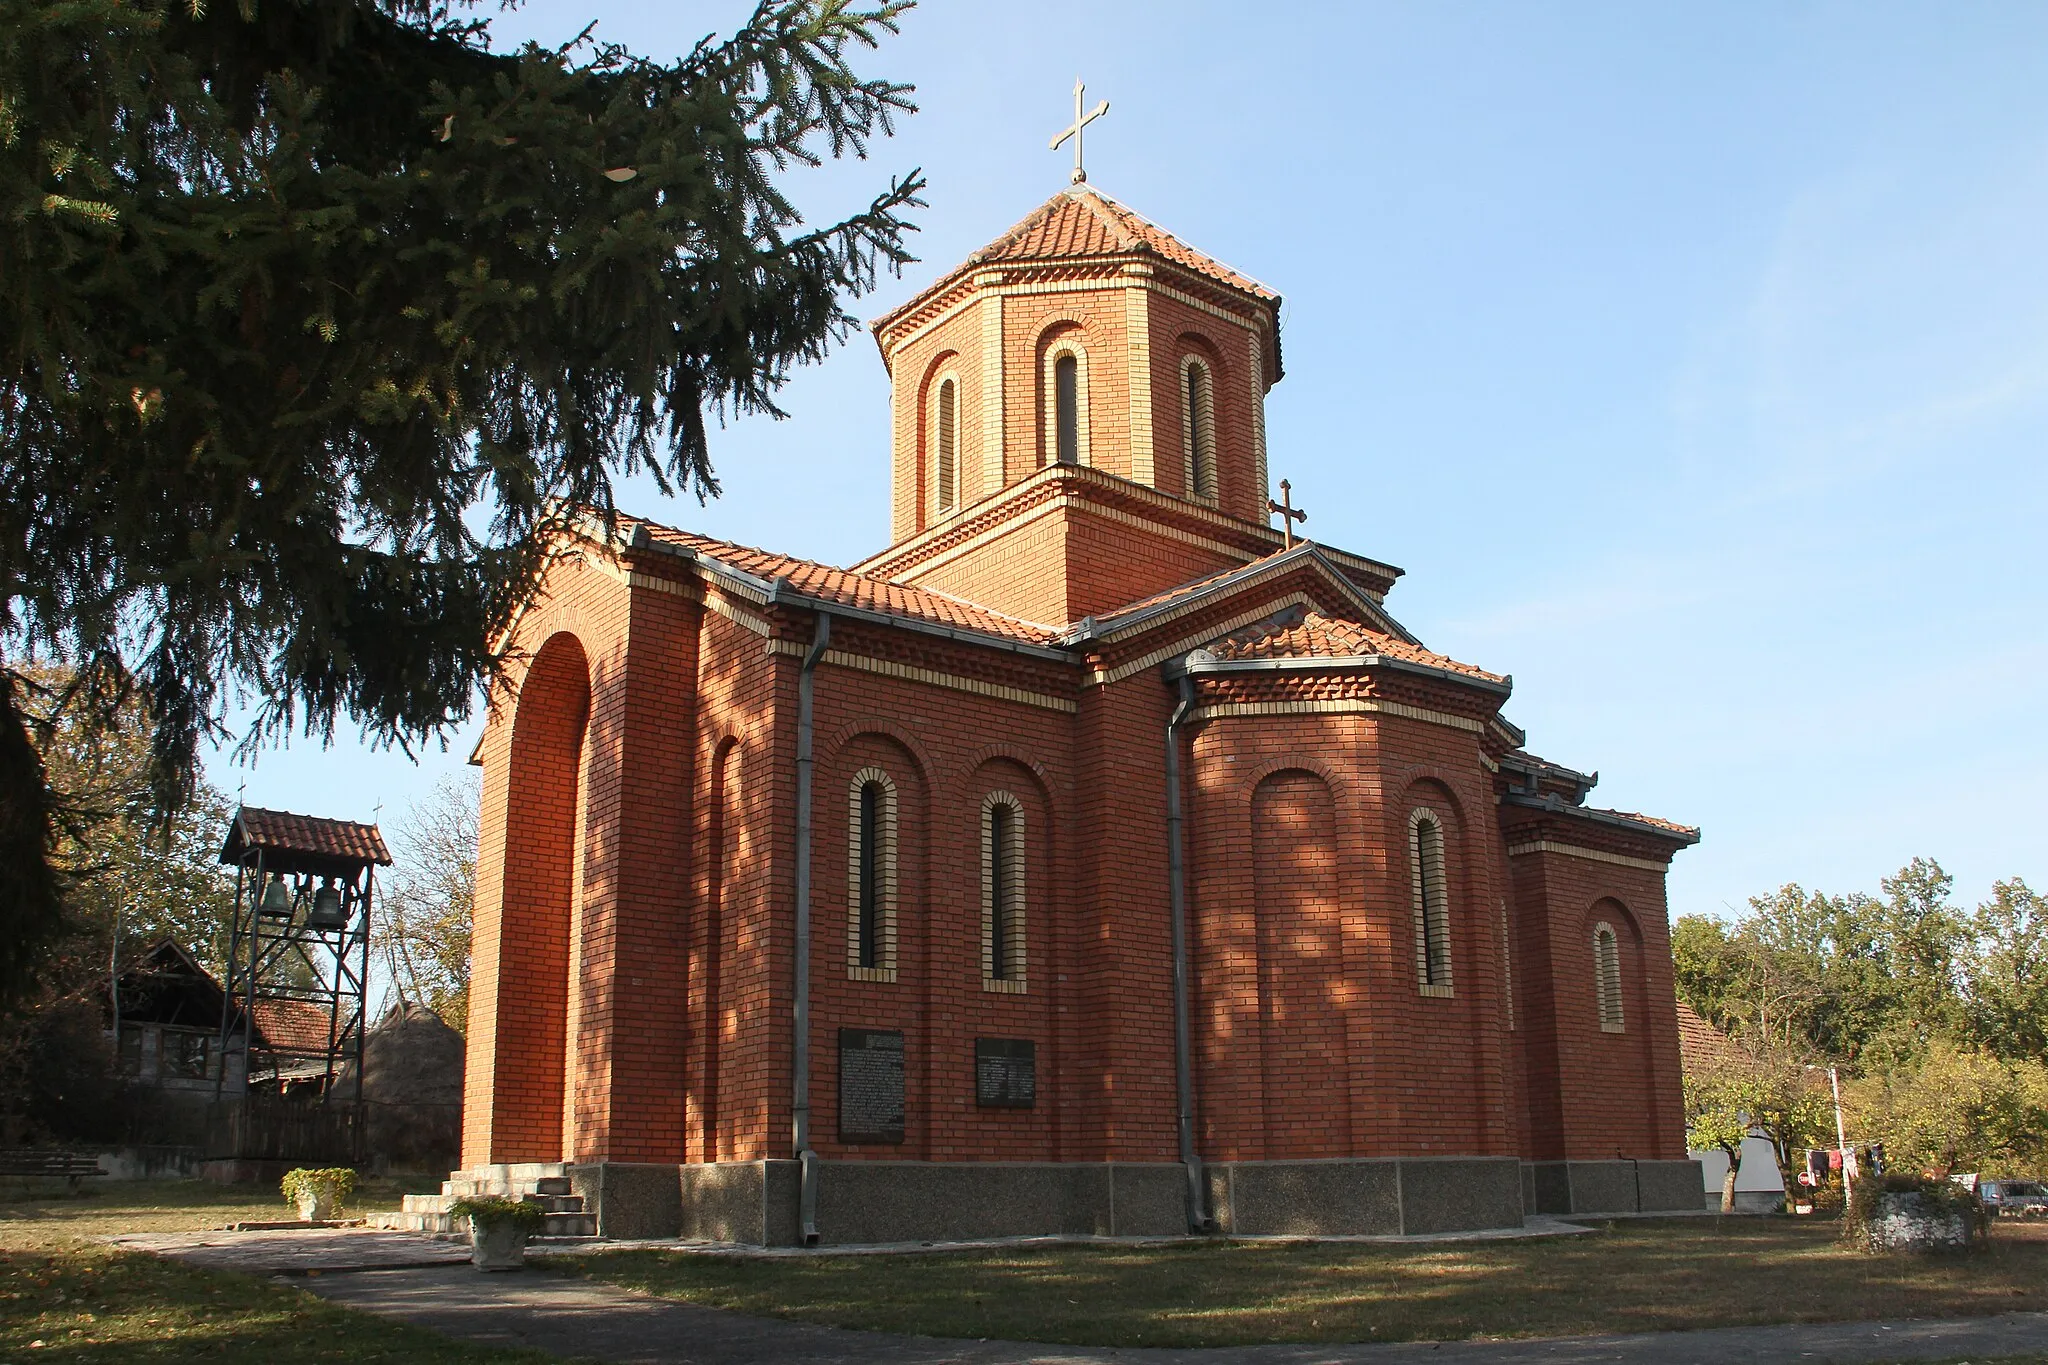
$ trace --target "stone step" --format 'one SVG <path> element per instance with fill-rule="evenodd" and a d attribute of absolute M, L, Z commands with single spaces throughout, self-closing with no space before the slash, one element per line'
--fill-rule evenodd
<path fill-rule="evenodd" d="M 380 1212 L 369 1216 L 368 1225 L 373 1228 L 421 1234 L 466 1237 L 468 1233 L 467 1221 L 445 1212 L 401 1210 Z M 543 1227 L 533 1240 L 554 1242 L 564 1239 L 578 1241 L 596 1240 L 596 1215 L 580 1212 L 547 1213 Z"/>
<path fill-rule="evenodd" d="M 445 1213 L 402 1211 L 374 1213 L 368 1218 L 368 1225 L 373 1228 L 421 1234 L 453 1234 L 457 1232 L 456 1219 Z"/>
<path fill-rule="evenodd" d="M 402 1197 L 402 1211 L 422 1213 L 447 1213 L 450 1206 L 465 1195 L 444 1193 L 436 1195 L 409 1194 Z M 538 1204 L 546 1213 L 581 1213 L 585 1211 L 584 1198 L 575 1195 L 528 1194 L 520 1196 L 524 1201 Z"/>
<path fill-rule="evenodd" d="M 440 1195 L 452 1198 L 470 1196 L 495 1196 L 515 1198 L 534 1196 L 550 1199 L 573 1198 L 572 1185 L 568 1177 L 543 1177 L 531 1179 L 507 1180 L 484 1178 L 459 1173 L 442 1182 Z"/>

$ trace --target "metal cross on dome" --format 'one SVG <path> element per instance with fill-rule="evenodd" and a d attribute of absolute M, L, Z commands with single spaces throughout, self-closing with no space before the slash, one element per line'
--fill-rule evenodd
<path fill-rule="evenodd" d="M 1283 478 L 1279 484 L 1283 500 L 1276 502 L 1269 499 L 1269 511 L 1281 515 L 1285 548 L 1291 549 L 1296 542 L 1294 522 L 1306 522 L 1307 511 L 1293 507 L 1291 500 L 1291 482 Z"/>
<path fill-rule="evenodd" d="M 1083 131 L 1087 124 L 1105 115 L 1110 107 L 1107 100 L 1101 100 L 1095 108 L 1084 115 L 1083 106 L 1085 86 L 1078 76 L 1074 90 L 1074 122 L 1051 139 L 1048 149 L 1056 150 L 1071 136 L 1074 144 L 1074 165 L 1070 179 L 1073 184 L 1084 183 L 1087 179 L 1083 158 Z"/>

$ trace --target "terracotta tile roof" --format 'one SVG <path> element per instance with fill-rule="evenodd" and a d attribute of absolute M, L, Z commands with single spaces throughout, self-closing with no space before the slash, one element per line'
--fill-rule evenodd
<path fill-rule="evenodd" d="M 1700 836 L 1699 829 L 1644 814 L 1601 808 L 1581 807 L 1591 814 L 1611 817 L 1632 822 L 1685 837 L 1696 842 Z"/>
<path fill-rule="evenodd" d="M 761 580 L 786 579 L 797 592 L 841 605 L 1034 644 L 1048 644 L 1060 633 L 1057 628 L 1006 615 L 949 594 L 901 585 L 855 572 L 740 545 L 641 520 L 622 524 L 622 535 L 631 536 L 634 525 L 644 526 L 653 542 L 683 548 Z"/>
<path fill-rule="evenodd" d="M 321 858 L 389 866 L 392 861 L 377 826 L 243 806 L 236 813 L 221 855 L 222 862 L 235 862 L 245 849 L 261 849 L 267 852 L 313 855 Z"/>
<path fill-rule="evenodd" d="M 1058 193 L 994 242 L 967 258 L 966 267 L 1009 261 L 1071 259 L 1135 253 L 1153 253 L 1187 269 L 1269 302 L 1279 297 L 1273 290 L 1200 252 L 1092 186 L 1082 185 Z"/>
<path fill-rule="evenodd" d="M 1252 625 L 1208 646 L 1209 651 L 1224 660 L 1377 656 L 1409 662 L 1494 683 L 1506 683 L 1505 678 L 1414 645 L 1360 623 L 1297 607 L 1269 620 Z"/>
<path fill-rule="evenodd" d="M 250 1017 L 257 1031 L 270 1048 L 278 1051 L 302 1053 L 325 1053 L 328 1049 L 331 1018 L 327 1010 L 306 1001 L 258 998 L 250 1004 Z"/>
<path fill-rule="evenodd" d="M 1696 1073 L 1708 1065 L 1731 1059 L 1739 1054 L 1738 1045 L 1681 1000 L 1677 1007 L 1682 1063 L 1686 1071 Z"/>

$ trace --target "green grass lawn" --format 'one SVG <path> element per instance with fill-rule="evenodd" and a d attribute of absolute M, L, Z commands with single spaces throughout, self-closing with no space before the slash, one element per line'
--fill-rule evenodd
<path fill-rule="evenodd" d="M 602 1253 L 555 1262 L 563 1269 L 652 1293 L 750 1313 L 872 1330 L 1097 1346 L 1180 1346 L 1523 1337 L 1662 1330 L 1759 1323 L 1965 1315 L 2048 1308 L 2048 1227 L 2001 1227 L 1985 1253 L 1953 1259 L 1876 1258 L 1845 1250 L 1833 1240 L 1833 1228 L 1776 1219 L 1625 1220 L 1577 1237 L 1434 1244 L 1221 1243 L 1149 1247 L 1076 1246 L 922 1255 L 749 1259 L 654 1251 Z"/>
<path fill-rule="evenodd" d="M 1986 1253 L 1958 1259 L 1875 1259 L 1841 1249 L 1828 1226 L 1752 1219 L 1624 1221 L 1580 1237 L 1406 1245 L 1219 1243 L 1147 1247 L 1077 1246 L 919 1255 L 728 1258 L 655 1251 L 607 1252 L 551 1262 L 558 1270 L 715 1307 L 855 1328 L 1091 1345 L 1231 1345 L 1267 1341 L 1356 1341 L 1544 1336 L 1778 1322 L 1961 1315 L 2048 1308 L 2048 1226 L 2001 1225 Z M 422 1330 L 331 1305 L 289 1284 L 116 1251 L 90 1239 L 115 1233 L 188 1231 L 286 1215 L 281 1200 L 266 1190 L 170 1182 L 106 1186 L 80 1197 L 0 1198 L 0 1364 L 213 1361 L 290 1365 L 314 1361 L 539 1362 L 538 1354 L 465 1346 Z M 371 1185 L 351 1213 L 395 1206 L 404 1186 Z"/>
<path fill-rule="evenodd" d="M 438 1365 L 507 1365 L 545 1360 L 543 1355 L 466 1346 L 421 1329 L 335 1307 L 291 1285 L 239 1274 L 204 1270 L 140 1253 L 116 1251 L 88 1239 L 113 1233 L 193 1231 L 230 1222 L 289 1218 L 280 1197 L 267 1191 L 190 1182 L 104 1183 L 76 1197 L 0 1197 L 0 1363 L 59 1362 L 76 1365 L 202 1361 L 270 1365 L 323 1361 L 407 1361 Z M 402 1187 L 372 1185 L 351 1212 L 396 1206 Z"/>

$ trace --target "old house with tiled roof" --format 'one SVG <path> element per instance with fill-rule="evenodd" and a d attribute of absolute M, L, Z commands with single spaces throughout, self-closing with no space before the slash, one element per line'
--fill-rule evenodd
<path fill-rule="evenodd" d="M 1702 1177 L 1685 1152 L 1664 879 L 1691 828 L 1585 804 L 1595 778 L 1534 756 L 1503 712 L 1509 677 L 1432 652 L 1387 609 L 1400 569 L 1274 528 L 1263 402 L 1281 375 L 1278 295 L 1081 183 L 873 325 L 892 397 L 890 544 L 844 570 L 633 519 L 568 540 L 506 644 L 516 659 L 477 754 L 485 773 L 463 1141 L 471 1184 L 568 1174 L 609 1233 L 854 1243 L 1022 1233 L 1373 1233 L 1516 1225 L 1526 1212 L 1698 1208 Z"/>

